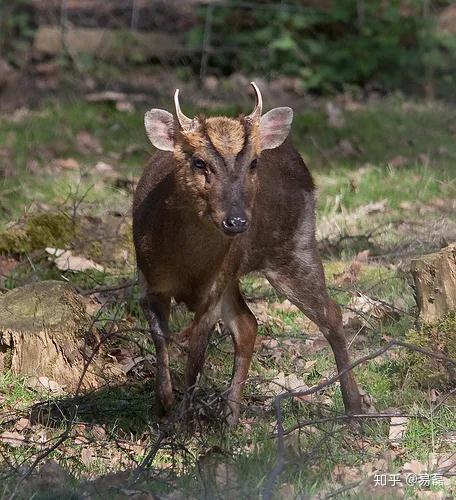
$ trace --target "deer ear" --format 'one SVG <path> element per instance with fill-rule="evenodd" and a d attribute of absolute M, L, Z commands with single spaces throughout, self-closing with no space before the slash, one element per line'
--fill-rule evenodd
<path fill-rule="evenodd" d="M 291 108 L 287 107 L 279 107 L 271 110 L 261 117 L 259 126 L 261 150 L 275 148 L 281 145 L 288 136 L 293 118 L 293 112 Z"/>
<path fill-rule="evenodd" d="M 164 110 L 158 109 L 152 109 L 145 113 L 144 122 L 147 135 L 152 144 L 158 149 L 166 151 L 174 151 L 174 119 L 172 114 Z"/>

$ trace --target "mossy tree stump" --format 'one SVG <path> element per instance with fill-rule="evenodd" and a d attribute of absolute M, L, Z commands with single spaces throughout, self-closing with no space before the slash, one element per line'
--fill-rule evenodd
<path fill-rule="evenodd" d="M 26 375 L 38 377 L 46 377 L 64 387 L 66 391 L 71 392 L 77 389 L 83 372 L 84 360 L 81 350 L 84 344 L 84 335 L 91 324 L 83 301 L 70 284 L 57 281 L 45 281 L 20 287 L 0 296 L 0 371 L 10 370 L 14 375 Z M 88 370 L 81 382 L 82 390 L 100 386 L 100 379 L 92 370 Z"/>
<path fill-rule="evenodd" d="M 420 325 L 406 333 L 405 340 L 410 343 L 451 359 L 456 360 L 456 244 L 451 244 L 438 252 L 420 257 L 412 261 L 411 268 L 416 288 L 416 297 L 419 310 Z M 403 362 L 408 378 L 414 384 L 424 387 L 440 389 L 453 386 L 456 382 L 456 372 L 452 363 L 415 352 L 410 351 L 404 354 Z"/>
<path fill-rule="evenodd" d="M 425 323 L 432 323 L 442 318 L 451 311 L 456 310 L 456 243 L 454 243 L 435 253 L 423 256 L 418 259 L 412 260 L 411 269 L 416 288 L 417 303 L 419 308 L 421 321 Z"/>

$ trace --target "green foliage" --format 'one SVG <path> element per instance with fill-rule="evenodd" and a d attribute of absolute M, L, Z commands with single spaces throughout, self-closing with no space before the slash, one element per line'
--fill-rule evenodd
<path fill-rule="evenodd" d="M 25 62 L 27 55 L 33 31 L 31 24 L 31 17 L 30 12 L 31 4 L 30 0 L 0 0 L 0 54 L 4 57 L 11 63 L 17 66 L 21 66 Z"/>
<path fill-rule="evenodd" d="M 224 6 L 210 7 L 214 9 L 211 45 L 216 49 L 209 62 L 216 69 L 226 74 L 237 71 L 260 74 L 264 76 L 285 75 L 300 77 L 305 89 L 322 92 L 330 92 L 342 89 L 348 85 L 364 85 L 370 82 L 377 82 L 388 88 L 413 85 L 422 80 L 425 66 L 438 66 L 442 71 L 446 66 L 449 52 L 448 41 L 445 46 L 435 33 L 431 19 L 423 15 L 422 1 L 413 1 L 407 10 L 400 0 L 386 2 L 379 0 L 366 1 L 354 0 L 342 0 L 332 3 L 331 8 L 317 7 L 304 7 L 298 2 L 291 2 L 284 6 L 259 4 L 250 8 L 240 7 L 235 0 Z M 199 27 L 191 33 L 190 41 L 195 45 L 201 44 L 204 36 L 203 22 Z"/>

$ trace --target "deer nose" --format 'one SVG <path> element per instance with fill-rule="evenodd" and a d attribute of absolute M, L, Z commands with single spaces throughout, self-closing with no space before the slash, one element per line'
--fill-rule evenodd
<path fill-rule="evenodd" d="M 249 224 L 247 220 L 241 217 L 228 217 L 222 221 L 222 226 L 224 231 L 229 234 L 234 234 L 241 233 L 247 230 Z"/>

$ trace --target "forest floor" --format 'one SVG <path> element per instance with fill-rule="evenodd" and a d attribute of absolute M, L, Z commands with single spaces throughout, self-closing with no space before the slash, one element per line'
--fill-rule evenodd
<path fill-rule="evenodd" d="M 64 388 L 36 390 L 25 377 L 0 374 L 0 407 L 1 498 L 10 498 L 20 476 L 38 457 L 38 474 L 21 481 L 16 492 L 26 498 L 145 498 L 266 498 L 278 456 L 277 421 L 272 400 L 283 391 L 313 387 L 336 374 L 332 353 L 318 329 L 258 275 L 244 277 L 241 288 L 260 325 L 253 363 L 245 390 L 239 427 L 230 431 L 223 422 L 221 402 L 232 372 L 232 341 L 221 324 L 211 338 L 205 370 L 199 384 L 193 425 L 162 422 L 154 411 L 154 353 L 139 306 L 129 226 L 132 192 L 152 148 L 144 135 L 142 110 L 129 106 L 71 100 L 62 102 L 49 99 L 36 110 L 24 108 L 0 117 L 0 285 L 3 292 L 37 281 L 53 279 L 71 282 L 85 298 L 98 338 L 106 339 L 105 362 L 118 368 L 122 377 L 77 398 L 65 394 Z M 384 346 L 391 339 L 406 340 L 432 350 L 436 347 L 414 330 L 417 313 L 409 262 L 418 255 L 434 251 L 456 240 L 456 106 L 392 98 L 367 103 L 340 100 L 337 104 L 295 112 L 293 139 L 312 171 L 318 187 L 318 236 L 330 293 L 342 307 L 351 357 L 355 360 Z M 343 406 L 337 382 L 309 396 L 287 398 L 282 404 L 285 433 L 278 477 L 271 498 L 449 498 L 456 493 L 456 422 L 454 389 L 429 358 L 394 348 L 354 369 L 372 416 L 355 425 L 343 419 Z M 45 247 L 69 248 L 76 254 L 104 268 L 81 272 L 60 269 Z M 182 395 L 183 357 L 177 350 L 171 360 L 178 396 Z M 181 305 L 173 306 L 172 327 L 176 332 L 191 318 Z M 67 222 L 59 231 L 80 223 L 80 233 L 57 234 L 51 218 L 61 221 L 62 214 Z M 437 327 L 454 333 L 454 317 Z M 48 215 L 43 233 L 29 232 L 40 226 L 42 213 Z M 30 417 L 36 409 L 47 409 L 47 419 Z M 236 106 L 222 111 L 234 116 L 239 110 Z M 131 481 L 132 470 L 141 472 L 137 481 Z"/>

